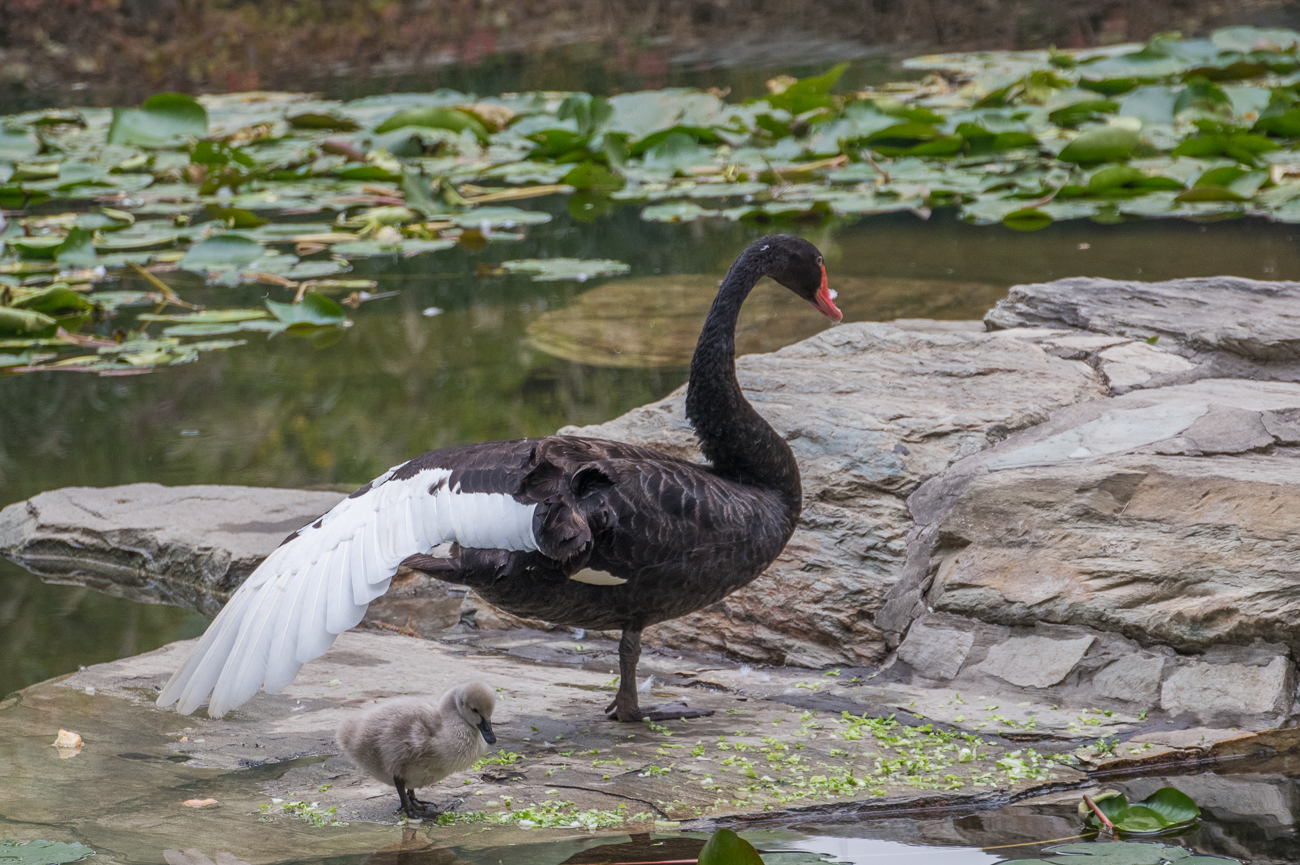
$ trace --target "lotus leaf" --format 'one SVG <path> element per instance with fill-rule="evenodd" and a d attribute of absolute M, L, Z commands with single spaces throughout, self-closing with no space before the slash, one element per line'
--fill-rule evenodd
<path fill-rule="evenodd" d="M 352 131 L 359 128 L 359 124 L 353 119 L 333 113 L 319 112 L 303 112 L 285 117 L 290 126 L 296 129 L 305 129 L 339 131 Z"/>
<path fill-rule="evenodd" d="M 507 273 L 531 274 L 533 281 L 552 281 L 571 280 L 582 282 L 594 277 L 625 274 L 630 271 L 630 266 L 622 262 L 610 260 L 583 260 L 567 258 L 556 258 L 552 259 L 526 259 L 503 262 L 501 266 Z"/>
<path fill-rule="evenodd" d="M 698 865 L 763 865 L 763 861 L 752 844 L 738 836 L 734 831 L 723 828 L 715 831 L 698 855 Z"/>
<path fill-rule="evenodd" d="M 337 302 L 323 295 L 309 292 L 303 298 L 302 302 L 297 304 L 282 303 L 269 300 L 265 301 L 266 306 L 279 322 L 287 326 L 290 332 L 312 330 L 322 327 L 342 326 L 348 319 Z"/>
<path fill-rule="evenodd" d="M 470 228 L 476 228 L 486 225 L 492 228 L 509 228 L 522 225 L 534 225 L 550 222 L 552 218 L 550 214 L 540 211 L 528 211 L 511 207 L 480 207 L 455 216 L 453 220 L 455 225 Z"/>
<path fill-rule="evenodd" d="M 208 117 L 206 109 L 192 97 L 177 93 L 161 93 L 147 99 L 139 109 L 115 109 L 107 135 L 108 144 L 127 144 L 150 148 L 174 146 L 186 139 L 204 137 L 208 131 Z"/>
<path fill-rule="evenodd" d="M 1102 162 L 1115 162 L 1125 160 L 1132 154 L 1138 143 L 1138 134 L 1134 130 L 1115 126 L 1107 126 L 1086 130 L 1073 140 L 1060 152 L 1059 157 L 1062 161 L 1084 164 L 1094 164 Z"/>
<path fill-rule="evenodd" d="M 0 306 L 0 334 L 11 335 L 29 334 L 35 336 L 52 335 L 57 326 L 57 321 L 53 318 L 38 311 L 13 308 Z"/>
<path fill-rule="evenodd" d="M 15 297 L 12 304 L 13 309 L 30 310 L 52 316 L 75 314 L 91 309 L 94 303 L 85 295 L 73 290 L 65 283 L 56 283 L 48 287 Z"/>
<path fill-rule="evenodd" d="M 180 261 L 180 266 L 185 269 L 201 273 L 216 272 L 241 269 L 262 257 L 265 249 L 262 245 L 248 238 L 235 234 L 225 234 L 212 237 L 191 247 Z"/>
<path fill-rule="evenodd" d="M 61 267 L 86 267 L 93 266 L 96 261 L 96 252 L 91 231 L 80 227 L 74 227 L 68 233 L 61 243 L 55 250 L 55 258 Z"/>
<path fill-rule="evenodd" d="M 1115 791 L 1104 791 L 1091 799 L 1097 808 L 1114 824 L 1116 830 L 1123 834 L 1155 834 L 1183 827 L 1195 821 L 1200 815 L 1199 809 L 1191 798 L 1175 788 L 1165 786 L 1138 803 L 1128 803 L 1124 795 Z M 1100 820 L 1086 802 L 1079 802 L 1078 810 L 1085 823 L 1094 828 L 1100 828 Z"/>
<path fill-rule="evenodd" d="M 405 127 L 422 127 L 434 129 L 445 129 L 453 132 L 470 131 L 479 141 L 486 142 L 488 138 L 488 133 L 479 120 L 468 113 L 447 107 L 435 106 L 424 106 L 401 110 L 390 116 L 375 128 L 376 134 L 381 134 Z"/>

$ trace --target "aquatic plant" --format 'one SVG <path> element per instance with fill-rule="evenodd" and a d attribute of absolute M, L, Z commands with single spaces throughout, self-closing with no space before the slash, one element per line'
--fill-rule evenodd
<path fill-rule="evenodd" d="M 449 90 L 324 102 L 307 94 L 155 95 L 136 108 L 32 111 L 0 118 L 0 208 L 17 213 L 0 231 L 0 371 L 65 370 L 127 375 L 284 333 L 326 341 L 349 322 L 334 293 L 354 307 L 375 298 L 373 282 L 345 276 L 357 259 L 429 254 L 516 239 L 553 213 L 518 205 L 538 199 L 585 223 L 616 207 L 637 207 L 645 220 L 677 222 L 716 217 L 766 225 L 952 207 L 968 222 L 1034 230 L 1059 220 L 1088 218 L 1100 222 L 1159 217 L 1215 219 L 1249 215 L 1300 222 L 1300 33 L 1233 26 L 1201 40 L 1159 36 L 1148 43 L 1072 51 L 982 52 L 913 58 L 904 64 L 927 78 L 835 94 L 844 65 L 806 79 L 774 78 L 765 97 L 734 104 L 710 92 L 676 88 L 603 97 L 580 93 L 518 93 L 486 99 Z M 625 272 L 626 264 L 611 260 L 523 259 L 488 268 L 483 274 L 577 281 Z M 258 281 L 283 296 L 253 309 L 196 310 L 176 290 L 199 280 L 215 288 Z M 137 290 L 96 290 L 134 265 L 147 286 Z"/>

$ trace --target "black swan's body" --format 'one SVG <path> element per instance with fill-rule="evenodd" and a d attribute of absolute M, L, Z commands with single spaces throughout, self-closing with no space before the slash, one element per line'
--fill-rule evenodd
<path fill-rule="evenodd" d="M 703 608 L 753 580 L 782 552 L 802 509 L 798 467 L 787 444 L 745 400 L 734 374 L 734 331 L 741 304 L 762 275 L 769 275 L 838 321 L 819 252 L 805 240 L 773 235 L 750 246 L 735 263 L 720 287 L 692 361 L 686 409 L 710 466 L 703 466 L 625 443 L 567 436 L 476 444 L 430 452 L 396 467 L 354 493 L 319 520 L 293 534 L 240 587 L 158 699 L 190 713 L 212 692 L 209 713 L 218 716 L 251 698 L 261 686 L 272 692 L 290 683 L 301 665 L 325 652 L 337 634 L 359 623 L 370 600 L 385 592 L 399 564 L 475 588 L 485 599 L 511 613 L 584 628 L 621 629 L 619 693 L 609 712 L 623 721 L 655 716 L 637 706 L 635 674 L 641 629 Z M 675 707 L 667 716 L 698 713 Z"/>

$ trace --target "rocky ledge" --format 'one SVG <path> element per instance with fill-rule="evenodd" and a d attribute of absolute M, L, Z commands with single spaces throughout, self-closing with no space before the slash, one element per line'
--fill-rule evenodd
<path fill-rule="evenodd" d="M 1300 393 L 1300 285 L 1224 278 L 1151 284 L 1079 279 L 1017 287 L 981 322 L 902 321 L 843 325 L 770 354 L 742 356 L 737 367 L 746 394 L 795 449 L 805 480 L 805 514 L 786 552 L 759 581 L 704 611 L 651 629 L 646 664 L 661 684 L 725 711 L 755 699 L 823 714 L 823 737 L 841 736 L 839 713 L 898 715 L 960 735 L 995 737 L 994 763 L 1019 743 L 1076 757 L 1061 777 L 1095 768 L 1292 749 L 1297 715 L 1295 653 L 1300 647 Z M 106 490 L 67 489 L 43 494 L 0 511 L 0 552 L 45 577 L 211 612 L 281 537 L 338 501 L 338 493 L 137 485 Z M 335 651 L 377 657 L 392 649 L 375 631 L 434 637 L 421 652 L 459 652 L 454 668 L 600 690 L 614 666 L 612 643 L 512 618 L 419 575 L 403 573 L 357 634 L 344 636 Z M 631 441 L 699 459 L 678 392 L 604 425 L 563 430 Z M 656 819 L 731 818 L 793 802 L 759 800 L 753 787 L 712 772 L 722 791 L 702 792 L 675 811 L 650 797 Z M 153 687 L 171 649 L 115 666 L 108 679 Z M 296 730 L 305 713 L 252 720 L 244 730 Z M 590 751 L 616 727 L 562 729 Z M 374 680 L 356 700 L 431 683 Z M 554 665 L 579 661 L 592 676 L 508 663 L 511 657 Z M 875 786 L 830 797 L 858 803 L 890 799 Z M 618 795 L 651 789 L 654 775 L 637 762 L 637 781 Z M 294 753 L 329 753 L 325 735 Z M 68 683 L 112 690 L 85 672 Z M 994 785 L 1005 790 L 1029 777 L 1012 772 Z M 533 737 L 555 744 L 544 725 L 530 721 Z M 328 663 L 302 681 L 331 680 Z"/>

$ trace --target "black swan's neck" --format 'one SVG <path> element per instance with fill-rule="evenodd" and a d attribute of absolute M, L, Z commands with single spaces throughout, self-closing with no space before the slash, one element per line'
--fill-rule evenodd
<path fill-rule="evenodd" d="M 692 359 L 685 411 L 696 432 L 704 454 L 720 477 L 777 492 L 796 515 L 802 507 L 800 474 L 792 452 L 782 437 L 757 413 L 743 395 L 735 374 L 735 332 L 740 308 L 752 289 L 772 265 L 769 247 L 761 242 L 750 246 L 731 267 L 722 283 L 705 323 Z"/>

